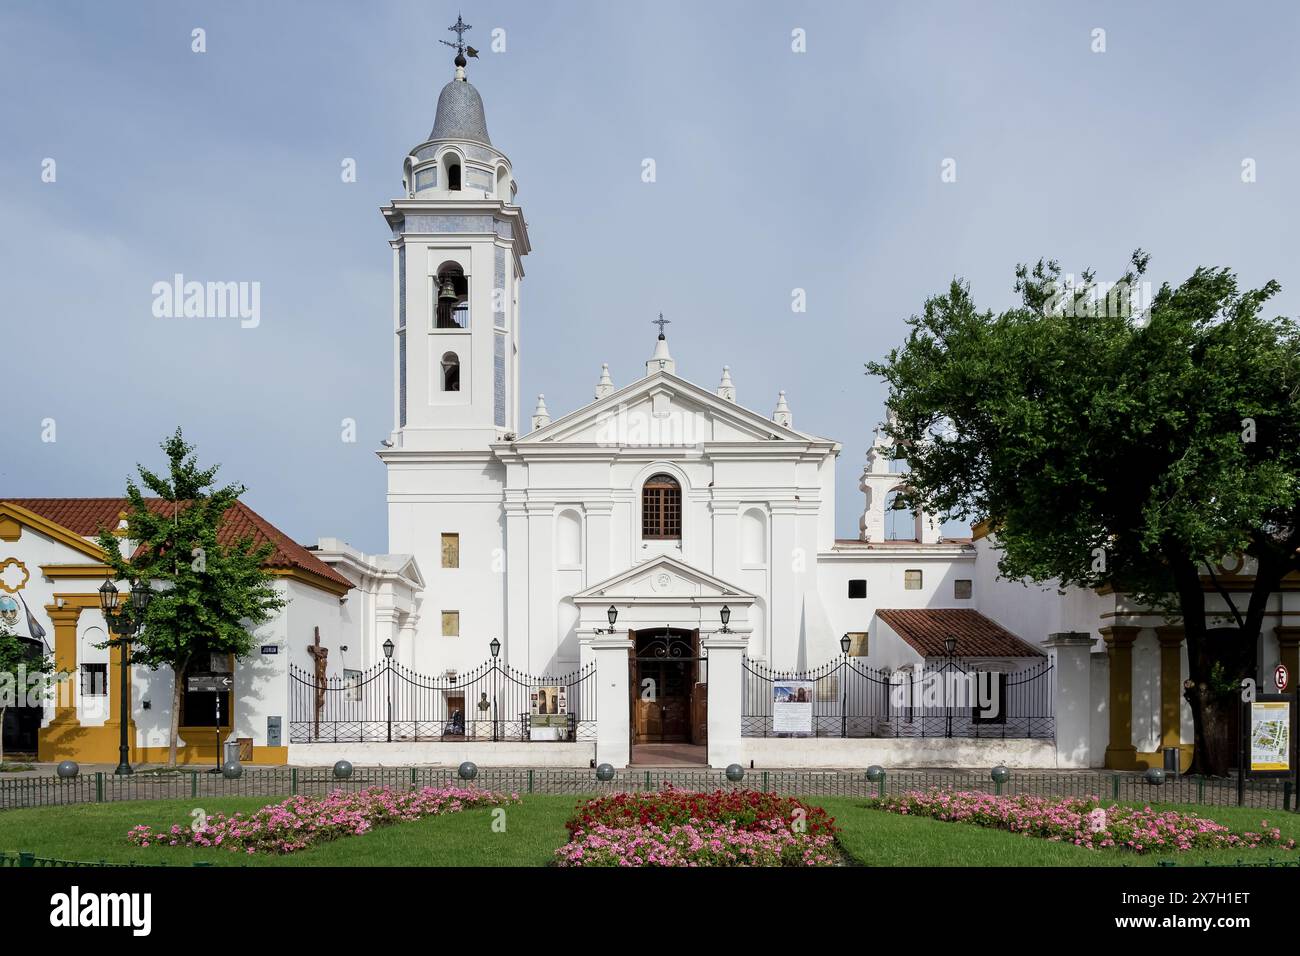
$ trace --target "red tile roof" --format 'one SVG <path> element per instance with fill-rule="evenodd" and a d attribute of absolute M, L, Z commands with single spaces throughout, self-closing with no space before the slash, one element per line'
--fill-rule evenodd
<path fill-rule="evenodd" d="M 925 658 L 947 656 L 943 640 L 950 635 L 957 637 L 956 656 L 963 657 L 1044 657 L 1043 652 L 1024 641 L 983 615 L 972 609 L 953 608 L 949 609 L 878 609 L 876 614 L 907 643 Z"/>
<path fill-rule="evenodd" d="M 310 573 L 342 587 L 352 588 L 351 582 L 280 531 L 242 502 L 235 502 L 223 517 L 217 539 L 224 545 L 230 545 L 245 537 L 251 539 L 256 547 L 268 542 L 275 548 L 265 563 L 265 567 L 282 570 L 298 570 Z M 130 507 L 126 498 L 12 498 L 7 500 L 64 527 L 82 537 L 94 537 L 103 529 L 117 529 L 122 513 Z M 162 499 L 148 498 L 145 502 L 152 512 L 168 514 L 172 505 Z"/>

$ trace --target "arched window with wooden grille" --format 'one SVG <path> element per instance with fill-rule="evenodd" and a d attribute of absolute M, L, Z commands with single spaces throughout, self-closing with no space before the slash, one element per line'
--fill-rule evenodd
<path fill-rule="evenodd" d="M 681 539 L 681 489 L 677 480 L 667 474 L 657 474 L 646 480 L 642 494 L 642 538 L 655 539 Z"/>

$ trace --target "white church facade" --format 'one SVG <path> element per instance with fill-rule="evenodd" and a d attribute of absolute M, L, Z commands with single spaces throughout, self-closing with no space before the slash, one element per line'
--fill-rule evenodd
<path fill-rule="evenodd" d="M 945 764 L 1137 767 L 1191 741 L 1190 719 L 1179 697 L 1187 656 L 1177 629 L 1112 595 L 1058 591 L 998 579 L 995 540 L 984 532 L 948 538 L 931 516 L 917 515 L 900 534 L 892 499 L 906 484 L 877 431 L 857 480 L 865 497 L 857 539 L 836 539 L 835 492 L 841 445 L 796 421 L 787 395 L 748 396 L 741 371 L 720 367 L 716 386 L 680 378 L 663 325 L 632 375 L 594 369 L 591 403 L 553 417 L 541 395 L 521 420 L 521 292 L 530 240 L 510 160 L 489 138 L 483 103 L 458 55 L 455 77 L 441 91 L 432 132 L 403 161 L 404 194 L 383 208 L 392 251 L 393 429 L 378 454 L 387 472 L 389 554 L 371 556 L 330 537 L 305 550 L 284 586 L 303 590 L 271 626 L 255 659 L 233 663 L 235 716 L 225 735 L 246 741 L 254 762 L 328 763 L 342 755 L 361 763 L 433 762 L 627 764 L 638 746 L 657 738 L 697 746 L 700 763 L 774 765 Z M 756 736 L 745 729 L 762 675 L 821 673 L 810 692 L 848 728 L 848 661 L 866 673 L 912 673 L 956 659 L 993 674 L 1036 673 L 1044 689 L 1046 732 L 1008 736 L 983 728 L 975 751 L 945 734 L 914 736 L 882 723 L 809 739 L 776 735 L 770 717 Z M 61 616 L 74 603 L 81 609 L 57 655 L 61 667 L 100 664 L 81 630 L 104 626 L 88 593 L 98 584 L 93 528 L 61 526 L 57 507 L 43 516 L 31 501 L 0 506 L 0 544 L 33 572 L 25 582 L 27 607 Z M 509 714 L 512 741 L 503 741 L 498 692 L 456 690 L 486 666 L 489 674 L 538 675 L 542 695 L 555 695 L 543 675 L 577 675 L 565 702 L 590 733 L 530 740 L 528 714 Z M 389 724 L 377 741 L 355 722 L 295 709 L 305 673 L 339 682 L 338 700 L 360 707 L 363 687 L 388 699 Z M 1261 669 L 1288 660 L 1295 674 L 1297 591 L 1277 597 Z M 392 669 L 405 683 L 443 701 L 437 718 L 393 717 Z M 167 699 L 160 675 L 132 668 L 132 705 Z M 154 758 L 160 742 L 160 720 L 136 718 L 131 746 Z M 75 733 L 42 749 L 41 757 L 77 756 Z M 42 725 L 80 720 L 76 705 L 42 715 Z M 655 655 L 690 662 L 669 676 Z M 196 762 L 213 755 L 196 739 L 188 751 Z M 113 721 L 111 687 L 100 722 Z M 660 682 L 646 707 L 645 681 Z"/>

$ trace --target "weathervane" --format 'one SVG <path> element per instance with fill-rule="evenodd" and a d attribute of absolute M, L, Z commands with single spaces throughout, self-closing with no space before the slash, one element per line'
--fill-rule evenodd
<path fill-rule="evenodd" d="M 457 61 L 463 61 L 466 54 L 470 57 L 478 57 L 478 51 L 464 42 L 463 33 L 469 30 L 473 27 L 464 23 L 462 17 L 458 12 L 458 18 L 456 23 L 447 29 L 451 32 L 456 33 L 458 38 L 455 42 L 443 40 L 438 41 L 457 50 Z M 464 66 L 464 62 L 458 62 L 457 65 Z"/>
<path fill-rule="evenodd" d="M 659 326 L 659 337 L 664 339 L 664 326 L 671 323 L 671 320 L 665 320 L 661 311 L 657 320 L 652 320 L 650 324 L 655 324 Z"/>

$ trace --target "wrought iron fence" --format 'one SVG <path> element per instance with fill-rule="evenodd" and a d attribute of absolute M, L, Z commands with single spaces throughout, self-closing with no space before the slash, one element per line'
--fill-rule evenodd
<path fill-rule="evenodd" d="M 810 670 L 780 671 L 746 658 L 743 663 L 742 735 L 752 737 L 782 736 L 781 724 L 775 720 L 775 691 L 780 683 L 787 686 L 791 702 L 812 705 L 811 735 L 821 737 L 927 737 L 1053 739 L 1055 723 L 1050 659 L 1013 673 L 977 669 L 958 659 L 946 661 L 940 666 L 917 671 L 878 669 L 856 663 L 845 656 Z M 799 693 L 805 693 L 809 700 L 796 700 Z"/>
<path fill-rule="evenodd" d="M 562 676 L 533 676 L 492 659 L 466 673 L 428 676 L 387 660 L 355 675 L 317 680 L 314 674 L 295 666 L 290 666 L 290 742 L 296 744 L 324 742 L 439 741 L 527 741 L 541 738 L 565 741 L 592 741 L 596 739 L 595 662 Z M 544 733 L 535 732 L 536 725 L 545 725 Z"/>
<path fill-rule="evenodd" d="M 1095 798 L 1107 802 L 1177 805 L 1242 806 L 1259 809 L 1287 811 L 1299 810 L 1292 780 L 1247 780 L 1239 791 L 1236 779 L 1184 775 L 1166 778 L 1162 785 L 1153 785 L 1137 772 L 1015 770 L 1004 784 L 994 781 L 987 770 L 890 769 L 874 778 L 864 770 L 747 770 L 740 781 L 728 779 L 724 770 L 632 767 L 618 770 L 610 780 L 599 780 L 595 769 L 479 767 L 471 785 L 486 789 L 523 794 L 570 794 L 576 797 L 616 792 L 650 792 L 670 787 L 700 791 L 720 789 L 757 789 L 795 796 L 869 798 L 933 788 L 1053 797 Z M 120 776 L 98 771 L 66 780 L 53 776 L 0 779 L 0 809 L 166 799 L 186 800 L 257 796 L 269 803 L 292 795 L 323 796 L 334 790 L 356 791 L 378 786 L 399 789 L 468 785 L 455 767 L 356 767 L 349 778 L 338 779 L 329 767 L 249 767 L 237 778 L 190 770 Z"/>

